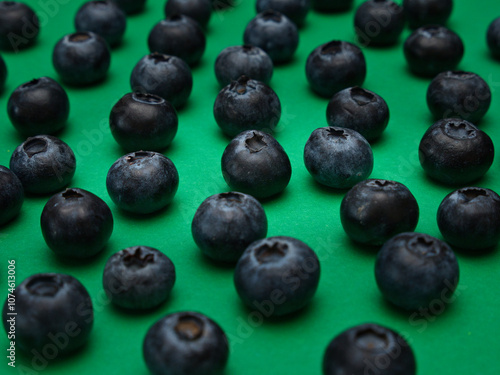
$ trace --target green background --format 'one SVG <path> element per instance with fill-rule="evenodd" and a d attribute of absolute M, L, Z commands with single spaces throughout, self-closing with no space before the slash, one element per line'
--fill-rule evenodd
<path fill-rule="evenodd" d="M 254 0 L 240 0 L 233 8 L 214 12 L 209 26 L 206 51 L 200 65 L 193 69 L 194 87 L 188 103 L 179 113 L 179 130 L 173 144 L 165 153 L 176 164 L 180 177 L 179 190 L 172 205 L 158 214 L 140 217 L 126 214 L 113 205 L 106 191 L 105 178 L 110 165 L 124 153 L 111 136 L 108 124 L 109 111 L 119 98 L 130 90 L 129 75 L 136 62 L 147 53 L 147 35 L 155 23 L 163 18 L 163 0 L 148 0 L 145 12 L 129 17 L 124 43 L 112 51 L 112 62 L 106 82 L 86 88 L 66 87 L 71 103 L 71 112 L 67 127 L 59 136 L 75 150 L 77 170 L 71 185 L 92 191 L 109 203 L 114 215 L 115 229 L 107 247 L 97 257 L 84 261 L 70 261 L 58 258 L 45 245 L 39 226 L 40 215 L 48 196 L 27 197 L 18 218 L 0 229 L 0 294 L 7 295 L 7 259 L 16 259 L 17 283 L 36 272 L 66 272 L 78 278 L 88 290 L 94 302 L 95 323 L 88 345 L 73 355 L 48 361 L 44 369 L 32 367 L 32 355 L 23 355 L 18 349 L 16 370 L 7 371 L 6 338 L 1 340 L 0 373 L 93 374 L 148 374 L 141 353 L 142 339 L 150 326 L 167 313 L 182 310 L 198 310 L 217 321 L 229 336 L 231 351 L 226 374 L 319 374 L 324 350 L 334 336 L 351 326 L 369 321 L 386 325 L 402 333 L 410 341 L 417 359 L 419 374 L 499 375 L 500 371 L 498 334 L 500 330 L 498 287 L 500 256 L 498 251 L 476 256 L 458 253 L 461 277 L 456 299 L 447 305 L 443 313 L 427 319 L 394 309 L 385 302 L 375 284 L 373 268 L 376 250 L 359 246 L 349 241 L 340 224 L 339 205 L 345 192 L 324 188 L 314 183 L 304 166 L 302 156 L 305 143 L 313 130 L 326 124 L 326 99 L 314 95 L 308 87 L 304 71 L 307 55 L 319 45 L 335 38 L 355 42 L 352 23 L 354 10 L 340 14 L 309 13 L 293 62 L 275 68 L 271 85 L 280 98 L 283 110 L 276 137 L 290 156 L 293 172 L 289 186 L 282 195 L 263 203 L 269 222 L 268 236 L 285 235 L 302 239 L 316 251 L 321 261 L 322 273 L 318 290 L 311 304 L 298 314 L 280 320 L 249 322 L 251 312 L 238 299 L 232 280 L 233 269 L 210 262 L 201 255 L 191 236 L 190 224 L 197 207 L 208 196 L 229 190 L 220 173 L 220 158 L 229 140 L 219 131 L 211 112 L 219 89 L 212 69 L 216 56 L 225 46 L 241 44 L 244 27 L 255 14 Z M 418 144 L 424 132 L 433 122 L 426 105 L 425 94 L 429 81 L 409 74 L 402 52 L 403 41 L 410 31 L 406 29 L 398 44 L 389 48 L 364 48 L 368 71 L 364 87 L 381 95 L 389 104 L 391 119 L 383 137 L 373 144 L 375 164 L 372 177 L 396 180 L 407 185 L 420 205 L 420 220 L 416 230 L 441 238 L 436 223 L 436 212 L 441 199 L 454 188 L 427 180 L 418 162 Z M 140 313 L 123 311 L 111 306 L 100 284 L 106 258 L 115 252 L 132 245 L 146 245 L 158 248 L 170 257 L 176 266 L 177 280 L 171 298 L 156 310 Z M 60 37 L 73 31 L 73 18 L 82 1 L 54 0 L 28 1 L 39 14 L 43 27 L 36 46 L 20 53 L 2 53 L 9 70 L 8 80 L 0 98 L 0 164 L 8 166 L 12 152 L 23 140 L 11 126 L 5 110 L 9 95 L 19 85 L 39 76 L 57 77 L 51 62 L 52 48 Z M 458 68 L 480 74 L 490 85 L 493 95 L 491 108 L 479 126 L 500 146 L 500 129 L 497 124 L 500 114 L 500 64 L 489 56 L 485 41 L 486 27 L 500 12 L 499 0 L 465 1 L 456 1 L 449 24 L 464 40 L 465 55 Z M 488 174 L 475 184 L 500 192 L 499 161 L 497 157 Z"/>

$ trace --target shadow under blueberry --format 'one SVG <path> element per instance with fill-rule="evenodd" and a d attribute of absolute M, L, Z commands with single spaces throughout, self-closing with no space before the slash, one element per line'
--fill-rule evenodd
<path fill-rule="evenodd" d="M 218 261 L 209 257 L 202 253 L 202 252 L 198 247 L 194 247 L 191 251 L 194 260 L 209 273 L 219 273 L 224 272 L 232 275 L 234 271 L 236 265 L 236 261 L 234 262 L 226 262 Z"/>
<path fill-rule="evenodd" d="M 382 246 L 383 245 L 373 245 L 363 244 L 355 241 L 348 237 L 347 241 L 349 241 L 349 250 L 353 250 L 360 254 L 373 257 L 375 261 L 375 257 L 378 253 Z"/>
<path fill-rule="evenodd" d="M 153 212 L 149 213 L 136 213 L 122 209 L 115 205 L 116 209 L 113 210 L 113 215 L 116 216 L 117 220 L 122 220 L 120 219 L 139 221 L 142 223 L 155 220 L 159 217 L 166 215 L 171 211 L 176 209 L 175 207 L 177 204 L 174 197 L 174 201 L 169 204 L 165 207 Z"/>
<path fill-rule="evenodd" d="M 477 258 L 481 258 L 491 256 L 495 254 L 497 250 L 498 246 L 494 246 L 486 248 L 480 249 L 473 249 L 461 248 L 454 246 L 449 245 L 452 249 L 457 255 L 465 257 L 470 259 Z"/>
<path fill-rule="evenodd" d="M 326 194 L 334 195 L 339 197 L 343 197 L 351 188 L 350 187 L 343 189 L 335 188 L 324 185 L 318 182 L 312 177 L 310 177 L 309 180 L 308 184 L 308 188 L 313 189 L 319 192 Z"/>
<path fill-rule="evenodd" d="M 110 240 L 98 253 L 92 256 L 85 258 L 73 258 L 71 257 L 58 255 L 51 250 L 51 249 L 47 247 L 42 250 L 45 252 L 50 252 L 52 262 L 59 267 L 68 268 L 83 268 L 88 266 L 92 264 L 96 264 L 101 262 L 105 260 L 110 255 L 111 251 L 114 247 Z"/>
<path fill-rule="evenodd" d="M 113 303 L 111 298 L 109 301 L 109 307 L 113 312 L 121 317 L 128 318 L 132 317 L 133 319 L 140 318 L 147 318 L 148 315 L 157 313 L 157 312 L 168 309 L 168 306 L 174 303 L 176 299 L 176 288 L 174 284 L 173 289 L 168 296 L 167 299 L 158 305 L 145 309 L 132 309 L 119 306 Z"/>

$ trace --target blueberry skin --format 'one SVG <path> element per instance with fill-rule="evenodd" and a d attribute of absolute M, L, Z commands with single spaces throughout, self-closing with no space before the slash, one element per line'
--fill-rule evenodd
<path fill-rule="evenodd" d="M 447 71 L 439 74 L 432 80 L 428 88 L 426 97 L 428 106 L 435 119 L 452 118 L 461 118 L 466 120 L 475 124 L 484 116 L 490 107 L 491 99 L 491 91 L 487 83 L 478 75 L 472 72 L 456 71 Z"/>
<path fill-rule="evenodd" d="M 422 167 L 428 176 L 442 183 L 452 185 L 463 185 L 475 181 L 484 175 L 492 164 L 494 157 L 494 146 L 490 137 L 467 120 L 453 119 L 440 120 L 430 127 L 423 136 L 419 146 L 419 159 Z"/>
<path fill-rule="evenodd" d="M 146 4 L 146 0 L 111 0 L 119 6 L 127 15 L 136 14 L 142 12 L 144 9 Z"/>
<path fill-rule="evenodd" d="M 337 92 L 349 87 L 357 86 L 361 86 L 365 79 L 366 75 L 366 62 L 363 53 L 360 48 L 353 44 L 343 41 L 336 40 L 323 44 L 314 49 L 307 58 L 305 70 L 307 79 L 313 91 L 322 96 L 330 98 Z"/>
<path fill-rule="evenodd" d="M 19 214 L 24 201 L 24 190 L 21 182 L 17 176 L 5 166 L 0 165 L 0 226 L 6 224 Z"/>
<path fill-rule="evenodd" d="M 87 190 L 76 188 L 71 188 L 52 196 L 44 206 L 41 216 L 41 230 L 48 247 L 58 255 L 74 258 L 89 258 L 102 250 L 110 237 L 113 230 L 113 217 L 108 205 L 100 198 Z"/>
<path fill-rule="evenodd" d="M 403 8 L 410 27 L 412 30 L 422 26 L 432 24 L 445 25 L 452 12 L 453 6 L 453 0 L 403 0 Z"/>
<path fill-rule="evenodd" d="M 348 10 L 352 7 L 354 0 L 312 0 L 312 7 L 316 12 L 331 13 L 344 12 Z"/>
<path fill-rule="evenodd" d="M 14 90 L 9 98 L 7 106 L 7 112 L 10 120 L 13 125 L 20 134 L 26 137 L 44 134 L 53 134 L 65 127 L 70 111 L 70 104 L 68 96 L 63 87 L 56 81 L 48 77 L 42 77 L 30 81 L 19 86 Z"/>
<path fill-rule="evenodd" d="M 187 102 L 192 90 L 193 80 L 191 71 L 188 65 L 181 58 L 158 53 L 152 53 L 143 57 L 135 66 L 131 74 L 130 83 L 132 91 L 136 91 L 153 94 L 162 97 L 173 105 L 177 109 L 181 107 Z"/>
<path fill-rule="evenodd" d="M 0 56 L 0 92 L 2 91 L 4 86 L 7 79 L 8 74 L 8 70 L 4 60 L 2 56 Z"/>
<path fill-rule="evenodd" d="M 281 13 L 290 19 L 297 27 L 301 27 L 305 22 L 305 20 L 311 6 L 310 0 L 256 0 L 256 9 L 257 13 L 261 13 L 267 10 L 273 10 Z"/>
<path fill-rule="evenodd" d="M 30 137 L 16 148 L 11 156 L 10 163 L 10 169 L 17 175 L 21 182 L 25 192 L 36 194 L 41 194 L 54 193 L 61 190 L 69 184 L 74 175 L 76 168 L 76 161 L 74 153 L 66 143 L 55 137 L 47 135 L 38 135 L 40 136 Z"/>
<path fill-rule="evenodd" d="M 124 155 L 117 160 L 111 167 L 108 172 L 106 180 L 106 186 L 110 197 L 117 206 L 124 210 L 141 214 L 148 214 L 159 210 L 165 207 L 171 203 L 177 191 L 179 182 L 179 176 L 176 168 L 170 159 L 157 152 L 143 151 L 139 151 Z"/>
<path fill-rule="evenodd" d="M 199 24 L 191 18 L 185 15 L 174 14 L 159 22 L 152 29 L 148 37 L 148 44 L 150 52 L 154 52 L 176 56 L 184 60 L 188 65 L 193 66 L 197 64 L 201 59 L 205 50 L 206 44 L 206 38 L 204 33 Z"/>
<path fill-rule="evenodd" d="M 113 304 L 128 309 L 149 309 L 158 306 L 168 298 L 175 283 L 176 278 L 175 267 L 171 260 L 164 254 L 157 249 L 146 246 L 134 246 L 122 250 L 114 254 L 107 260 L 103 274 L 103 287 L 106 294 Z"/>
<path fill-rule="evenodd" d="M 260 81 L 269 85 L 273 72 L 273 62 L 267 53 L 259 47 L 248 45 L 242 46 L 233 46 L 227 47 L 219 53 L 214 64 L 215 74 L 219 85 L 223 87 L 231 83 L 231 81 L 236 80 L 243 75 L 255 80 Z"/>
<path fill-rule="evenodd" d="M 195 312 L 185 311 L 170 314 L 159 320 L 148 330 L 143 343 L 143 357 L 150 372 L 154 375 L 222 375 L 229 356 L 229 346 L 227 338 L 224 332 L 218 324 L 203 314 Z"/>
<path fill-rule="evenodd" d="M 500 196 L 490 189 L 475 187 L 464 187 L 450 193 L 444 198 L 439 207 L 437 213 L 437 223 L 441 233 L 446 241 L 452 246 L 464 249 L 477 250 L 491 248 L 497 245 L 500 239 Z"/>
<path fill-rule="evenodd" d="M 281 106 L 279 98 L 276 94 L 270 87 L 263 83 L 249 78 L 245 76 L 241 76 L 237 80 L 232 82 L 221 90 L 217 96 L 214 105 L 214 116 L 218 126 L 228 137 L 233 137 L 242 132 L 248 130 L 258 130 L 270 132 L 274 131 L 281 117 Z"/>
<path fill-rule="evenodd" d="M 256 15 L 248 24 L 245 29 L 243 37 L 244 44 L 257 46 L 264 50 L 272 60 L 274 64 L 286 63 L 291 60 L 298 46 L 299 38 L 297 27 L 288 17 L 274 10 L 267 10 Z"/>
<path fill-rule="evenodd" d="M 81 347 L 87 342 L 91 332 L 94 318 L 92 301 L 85 287 L 75 278 L 69 275 L 58 273 L 39 273 L 28 277 L 16 286 L 14 293 L 15 298 L 16 322 L 15 340 L 18 347 L 27 353 L 32 353 L 33 350 L 40 352 L 45 349 L 50 349 L 58 354 L 66 354 Z M 9 332 L 8 302 L 6 299 L 3 309 L 3 320 L 5 331 Z"/>
<path fill-rule="evenodd" d="M 116 4 L 111 1 L 90 1 L 83 4 L 76 13 L 74 22 L 75 24 L 75 29 L 80 32 L 91 31 L 101 36 L 107 42 L 109 46 L 117 46 L 121 41 L 126 30 L 126 15 Z"/>
<path fill-rule="evenodd" d="M 119 145 L 127 151 L 141 150 L 162 151 L 170 145 L 176 134 L 178 129 L 178 120 L 177 113 L 173 105 L 161 97 L 152 94 L 136 92 L 124 95 L 113 107 L 110 114 L 109 122 L 112 135 Z"/>
<path fill-rule="evenodd" d="M 167 0 L 164 9 L 164 13 L 167 18 L 171 16 L 181 14 L 189 17 L 195 21 L 204 29 L 206 29 L 212 14 L 212 4 L 211 0 Z"/>
<path fill-rule="evenodd" d="M 459 266 L 454 253 L 445 242 L 426 234 L 411 232 L 406 232 L 393 237 L 384 244 L 377 255 L 375 266 L 375 276 L 378 287 L 385 298 L 393 304 L 406 310 L 416 310 L 420 308 L 428 308 L 434 300 L 442 301 L 446 293 L 453 294 L 458 284 L 459 276 Z"/>
<path fill-rule="evenodd" d="M 464 46 L 460 37 L 452 31 L 442 26 L 436 25 L 426 25 L 415 30 L 406 40 L 403 48 L 405 57 L 410 71 L 414 74 L 426 77 L 432 77 L 444 71 L 453 70 L 458 65 L 462 58 L 464 53 Z"/>
<path fill-rule="evenodd" d="M 230 186 L 232 190 L 239 191 L 251 195 L 257 198 L 268 198 L 283 191 L 289 183 L 292 171 L 290 161 L 287 154 L 279 143 L 270 135 L 261 131 L 255 130 L 249 130 L 241 133 L 232 140 L 225 149 L 222 156 L 221 165 L 222 173 L 225 181 Z"/>
<path fill-rule="evenodd" d="M 366 139 L 357 132 L 351 129 L 336 127 L 322 127 L 313 131 L 306 143 L 304 150 L 304 162 L 308 171 L 315 180 L 321 184 L 331 187 L 341 189 L 350 188 L 359 182 L 368 178 L 373 169 L 373 154 L 370 146 Z"/>
<path fill-rule="evenodd" d="M 53 50 L 52 59 L 54 67 L 61 78 L 65 83 L 72 85 L 80 86 L 92 84 L 101 81 L 105 78 L 109 68 L 111 60 L 111 56 L 109 48 L 105 40 L 100 36 L 92 32 L 77 32 L 65 36 L 58 41 Z"/>
<path fill-rule="evenodd" d="M 345 232 L 352 240 L 364 244 L 377 246 L 381 245 L 392 237 L 400 233 L 413 231 L 417 225 L 419 217 L 419 209 L 417 201 L 408 188 L 399 182 L 379 179 L 369 179 L 356 184 L 344 197 L 341 203 L 340 210 L 341 223 Z"/>
<path fill-rule="evenodd" d="M 409 344 L 403 337 L 393 330 L 375 323 L 365 323 L 350 328 L 337 335 L 329 344 L 324 354 L 323 361 L 323 375 L 363 375 L 373 372 L 380 375 L 416 375 L 416 361 L 412 350 Z M 376 366 L 380 363 L 384 363 L 384 367 Z"/>
<path fill-rule="evenodd" d="M 12 51 L 16 52 L 20 50 L 34 45 L 39 33 L 40 27 L 39 19 L 31 7 L 22 2 L 8 1 L 0 1 L 0 49 Z"/>
<path fill-rule="evenodd" d="M 496 59 L 500 59 L 500 16 L 492 21 L 488 27 L 487 32 L 486 39 L 488 47 L 492 56 L 496 58 Z"/>
<path fill-rule="evenodd" d="M 248 308 L 261 311 L 266 317 L 286 315 L 299 310 L 306 306 L 314 296 L 319 282 L 320 274 L 320 263 L 314 251 L 305 243 L 295 238 L 283 236 L 277 236 L 257 240 L 248 246 L 238 261 L 234 273 L 234 281 L 236 290 L 240 298 Z"/>
<path fill-rule="evenodd" d="M 193 238 L 203 254 L 214 260 L 224 262 L 236 262 L 245 250 L 252 242 L 265 237 L 267 233 L 268 225 L 266 214 L 261 204 L 253 196 L 237 192 L 230 192 L 213 195 L 204 200 L 195 213 L 191 227 Z"/>

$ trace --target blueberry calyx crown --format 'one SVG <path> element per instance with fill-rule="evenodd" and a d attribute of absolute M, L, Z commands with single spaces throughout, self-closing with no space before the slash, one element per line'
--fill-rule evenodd
<path fill-rule="evenodd" d="M 434 38 L 440 36 L 444 34 L 445 28 L 439 25 L 426 25 L 428 26 L 423 26 L 421 30 L 421 35 L 426 37 L 429 38 Z"/>
<path fill-rule="evenodd" d="M 278 23 L 282 21 L 282 14 L 278 12 L 270 9 L 263 12 L 262 13 L 262 19 L 266 21 L 273 21 Z"/>
<path fill-rule="evenodd" d="M 38 78 L 37 78 L 30 80 L 31 81 L 25 83 L 21 85 L 21 88 L 29 88 L 33 86 L 36 86 L 40 81 L 40 79 Z"/>
<path fill-rule="evenodd" d="M 26 288 L 30 294 L 38 296 L 44 296 L 51 297 L 56 295 L 63 285 L 61 279 L 56 275 L 50 275 L 44 274 L 42 275 L 37 275 L 33 277 L 29 281 L 26 285 Z"/>
<path fill-rule="evenodd" d="M 98 0 L 93 0 L 95 1 L 91 1 L 91 4 L 95 6 L 107 6 L 110 4 L 106 1 Z"/>
<path fill-rule="evenodd" d="M 249 137 L 245 139 L 245 145 L 248 150 L 253 153 L 258 152 L 267 147 L 267 143 L 265 141 L 263 136 L 254 132 L 253 131 L 253 136 Z"/>
<path fill-rule="evenodd" d="M 339 128 L 332 127 L 328 127 L 326 130 L 326 136 L 336 142 L 343 140 L 346 140 L 348 137 L 348 135 L 343 129 Z"/>
<path fill-rule="evenodd" d="M 125 157 L 125 159 L 129 164 L 133 164 L 137 162 L 146 158 L 153 157 L 154 155 L 154 153 L 146 151 L 140 151 L 133 153 L 133 155 L 129 155 Z"/>
<path fill-rule="evenodd" d="M 220 193 L 217 197 L 229 206 L 233 206 L 235 204 L 241 204 L 243 200 L 243 196 L 241 193 L 235 192 L 228 192 L 224 193 Z"/>
<path fill-rule="evenodd" d="M 203 335 L 204 327 L 204 322 L 196 316 L 188 314 L 190 315 L 184 315 L 179 317 L 174 329 L 179 338 L 184 340 L 191 341 L 195 340 L 199 338 Z"/>
<path fill-rule="evenodd" d="M 32 158 L 33 156 L 37 154 L 46 152 L 47 148 L 47 143 L 45 139 L 37 137 L 30 137 L 24 142 L 23 147 L 23 151 L 27 154 L 28 158 Z"/>
<path fill-rule="evenodd" d="M 271 244 L 265 243 L 255 249 L 255 256 L 259 263 L 270 263 L 278 261 L 286 255 L 288 251 L 288 245 L 284 243 L 279 242 L 275 242 Z"/>
<path fill-rule="evenodd" d="M 148 104 L 160 104 L 166 101 L 161 97 L 153 94 L 141 92 L 134 92 L 132 95 L 133 100 L 143 103 Z"/>
<path fill-rule="evenodd" d="M 253 85 L 249 84 L 250 78 L 244 75 L 242 75 L 236 80 L 231 82 L 230 86 L 230 90 L 237 93 L 241 95 L 246 93 L 247 92 L 247 88 L 255 88 Z"/>
<path fill-rule="evenodd" d="M 458 190 L 458 193 L 463 200 L 468 203 L 469 202 L 481 196 L 489 196 L 488 192 L 485 189 L 472 187 L 470 188 L 463 188 Z"/>
<path fill-rule="evenodd" d="M 180 14 L 176 13 L 167 17 L 165 21 L 170 21 L 177 22 L 182 20 L 183 18 L 184 17 Z"/>
<path fill-rule="evenodd" d="M 335 40 L 329 42 L 322 46 L 321 50 L 321 54 L 324 55 L 334 55 L 342 52 L 343 50 L 343 42 L 339 40 Z"/>
<path fill-rule="evenodd" d="M 408 250 L 412 253 L 417 255 L 420 257 L 433 257 L 441 253 L 441 248 L 437 241 L 430 237 L 426 236 L 419 235 L 412 238 L 408 241 L 407 246 Z"/>
<path fill-rule="evenodd" d="M 357 86 L 350 88 L 350 95 L 353 101 L 354 100 L 359 106 L 363 106 L 376 101 L 376 99 L 374 95 L 368 91 L 364 89 Z"/>
<path fill-rule="evenodd" d="M 257 50 L 253 45 L 246 44 L 242 46 L 242 52 L 246 54 L 254 54 L 258 51 Z"/>
<path fill-rule="evenodd" d="M 373 327 L 367 327 L 355 332 L 355 344 L 361 349 L 373 352 L 374 351 L 387 351 L 390 346 L 390 341 L 388 336 L 385 332 L 381 332 Z"/>
<path fill-rule="evenodd" d="M 171 56 L 169 55 L 162 54 L 157 52 L 153 52 L 148 55 L 148 59 L 152 59 L 154 62 L 154 64 L 157 64 L 163 62 L 168 62 L 171 58 Z"/>
<path fill-rule="evenodd" d="M 149 263 L 154 263 L 154 254 L 150 253 L 145 255 L 142 250 L 144 249 L 140 246 L 133 248 L 130 252 L 127 250 L 123 250 L 123 255 L 122 259 L 125 265 L 125 266 L 129 267 L 133 266 L 144 267 Z"/>
<path fill-rule="evenodd" d="M 62 197 L 66 199 L 74 199 L 83 198 L 83 195 L 73 189 L 66 189 L 66 191 L 62 193 Z"/>
<path fill-rule="evenodd" d="M 446 72 L 446 74 L 447 77 L 452 78 L 463 80 L 471 79 L 476 75 L 472 73 L 464 71 L 450 71 Z"/>
<path fill-rule="evenodd" d="M 87 32 L 77 32 L 70 35 L 69 34 L 68 40 L 71 42 L 79 43 L 84 42 L 92 38 L 91 34 L 90 34 Z"/>
<path fill-rule="evenodd" d="M 472 139 L 476 137 L 476 130 L 469 124 L 465 122 L 456 122 L 450 121 L 445 124 L 444 130 L 445 134 L 452 138 L 459 140 Z"/>
<path fill-rule="evenodd" d="M 379 179 L 372 179 L 367 182 L 366 185 L 372 187 L 385 189 L 397 186 L 397 184 L 395 181 Z"/>

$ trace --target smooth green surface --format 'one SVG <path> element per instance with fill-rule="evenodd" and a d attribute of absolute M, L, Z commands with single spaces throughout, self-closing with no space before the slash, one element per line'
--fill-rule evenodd
<path fill-rule="evenodd" d="M 225 46 L 241 44 L 244 27 L 255 14 L 253 0 L 240 0 L 234 8 L 215 12 L 209 26 L 206 52 L 200 65 L 193 69 L 194 87 L 187 105 L 179 113 L 179 131 L 172 145 L 165 153 L 177 166 L 180 177 L 179 190 L 172 205 L 158 214 L 142 217 L 126 214 L 115 207 L 106 193 L 105 178 L 109 167 L 123 153 L 110 134 L 108 123 L 109 112 L 118 99 L 130 90 L 129 77 L 134 64 L 148 52 L 146 41 L 150 28 L 163 17 L 163 0 L 148 0 L 145 12 L 129 17 L 124 43 L 112 52 L 112 62 L 108 77 L 102 84 L 86 88 L 67 87 L 71 108 L 69 124 L 59 136 L 73 148 L 77 159 L 77 170 L 71 185 L 92 191 L 109 203 L 114 215 L 115 228 L 109 244 L 101 254 L 87 261 L 69 261 L 57 258 L 45 245 L 39 225 L 41 211 L 49 197 L 27 197 L 19 218 L 0 229 L 0 295 L 6 295 L 7 259 L 16 259 L 17 283 L 37 272 L 65 272 L 77 277 L 91 293 L 95 310 L 95 325 L 88 344 L 80 351 L 66 358 L 58 358 L 42 363 L 17 351 L 17 368 L 7 372 L 6 338 L 1 340 L 0 373 L 37 374 L 148 374 L 141 355 L 142 340 L 147 330 L 157 319 L 172 311 L 193 310 L 203 312 L 220 324 L 230 338 L 231 352 L 226 374 L 320 374 L 323 354 L 328 342 L 338 333 L 356 324 L 374 322 L 386 325 L 402 333 L 410 342 L 417 358 L 419 374 L 499 375 L 500 371 L 498 334 L 500 330 L 498 289 L 500 252 L 477 256 L 458 253 L 461 277 L 455 300 L 446 306 L 444 313 L 428 318 L 398 311 L 385 303 L 376 286 L 373 273 L 376 249 L 367 249 L 351 243 L 340 226 L 339 208 L 344 192 L 323 188 L 314 182 L 303 165 L 302 152 L 306 141 L 313 130 L 326 124 L 325 115 L 327 100 L 316 96 L 309 89 L 304 72 L 306 57 L 316 46 L 336 38 L 354 42 L 353 10 L 342 14 L 319 14 L 311 12 L 300 34 L 300 43 L 293 62 L 275 68 L 271 84 L 281 100 L 283 113 L 276 137 L 290 156 L 293 170 L 292 179 L 284 194 L 263 203 L 270 223 L 268 235 L 289 235 L 305 241 L 316 251 L 321 262 L 322 274 L 316 297 L 304 311 L 284 319 L 261 322 L 240 303 L 233 286 L 232 268 L 216 265 L 202 257 L 191 236 L 190 223 L 197 207 L 207 196 L 228 190 L 220 171 L 220 158 L 228 141 L 219 130 L 213 118 L 212 107 L 219 89 L 212 69 L 216 56 Z M 391 111 L 390 123 L 383 137 L 373 145 L 375 164 L 372 177 L 396 180 L 405 184 L 417 198 L 421 211 L 417 231 L 440 237 L 435 218 L 439 202 L 453 189 L 428 180 L 419 165 L 417 150 L 421 136 L 433 122 L 425 102 L 425 95 L 429 80 L 414 77 L 408 72 L 402 51 L 403 40 L 410 32 L 406 29 L 399 44 L 390 48 L 363 48 L 369 69 L 364 86 L 385 98 Z M 128 312 L 114 308 L 106 298 L 101 285 L 102 270 L 107 259 L 112 253 L 133 245 L 145 245 L 158 248 L 171 258 L 177 269 L 177 281 L 170 299 L 156 310 L 143 313 Z M 33 78 L 46 75 L 58 79 L 50 60 L 52 48 L 60 37 L 72 31 L 74 14 L 83 1 L 35 0 L 29 2 L 40 15 L 43 27 L 37 45 L 18 54 L 2 52 L 9 70 L 8 80 L 0 99 L 0 164 L 8 166 L 13 149 L 23 141 L 9 122 L 5 109 L 9 95 L 17 86 Z M 469 1 L 457 0 L 449 24 L 463 39 L 466 53 L 458 68 L 478 73 L 489 83 L 493 93 L 492 106 L 480 125 L 500 148 L 499 107 L 500 63 L 491 59 L 486 48 L 485 36 L 488 23 L 500 13 L 498 0 Z M 476 184 L 500 192 L 499 161 L 496 157 L 490 172 Z"/>

